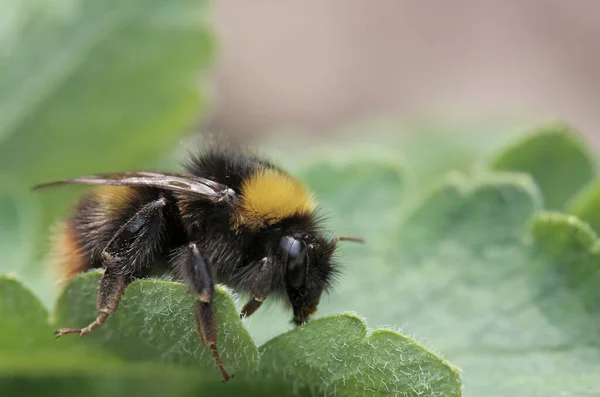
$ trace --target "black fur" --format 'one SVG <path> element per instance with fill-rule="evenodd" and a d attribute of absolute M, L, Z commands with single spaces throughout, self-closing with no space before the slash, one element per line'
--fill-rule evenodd
<path fill-rule="evenodd" d="M 105 268 L 99 285 L 96 320 L 83 329 L 60 329 L 57 336 L 78 333 L 82 336 L 94 330 L 116 311 L 122 294 L 126 286 L 132 279 L 169 271 L 178 279 L 187 284 L 197 297 L 197 325 L 203 343 L 209 347 L 225 382 L 231 379 L 221 360 L 217 346 L 217 326 L 212 304 L 215 280 L 237 290 L 250 293 L 252 297 L 242 310 L 242 315 L 250 315 L 259 308 L 265 298 L 274 295 L 287 298 L 294 312 L 294 324 L 299 325 L 307 321 L 316 308 L 321 295 L 331 284 L 337 269 L 332 260 L 337 241 L 325 238 L 321 228 L 322 220 L 316 214 L 294 215 L 258 230 L 247 229 L 242 225 L 233 223 L 239 201 L 232 199 L 241 195 L 244 181 L 256 173 L 258 169 L 275 168 L 273 164 L 252 155 L 212 148 L 192 157 L 185 168 L 190 176 L 205 178 L 227 186 L 228 191 L 224 198 L 212 196 L 174 189 L 168 184 L 152 187 L 142 186 L 137 178 L 127 179 L 127 187 L 118 188 L 126 197 L 110 196 L 116 192 L 95 192 L 82 199 L 73 216 L 66 224 L 79 250 L 78 257 L 85 262 L 72 264 L 77 269 Z M 113 184 L 120 175 L 109 175 L 108 178 L 87 177 L 47 184 L 45 186 L 75 182 Z"/>
<path fill-rule="evenodd" d="M 89 258 L 89 268 L 107 267 L 101 254 L 118 230 L 149 203 L 162 198 L 166 204 L 159 218 L 144 227 L 143 231 L 129 247 L 123 260 L 109 266 L 119 266 L 113 270 L 130 278 L 142 277 L 160 270 L 169 270 L 181 281 L 189 284 L 194 292 L 201 286 L 195 285 L 189 269 L 183 270 L 187 266 L 188 244 L 195 243 L 217 282 L 226 284 L 236 290 L 251 293 L 261 260 L 266 257 L 272 258 L 272 277 L 270 294 L 288 298 L 294 310 L 297 323 L 308 320 L 308 309 L 315 307 L 321 295 L 330 285 L 337 268 L 332 259 L 336 243 L 325 237 L 321 227 L 322 220 L 315 214 L 286 218 L 276 224 L 257 232 L 241 229 L 233 230 L 231 223 L 232 215 L 236 209 L 234 204 L 220 203 L 216 204 L 200 200 L 192 194 L 144 187 L 128 187 L 131 197 L 123 207 L 109 213 L 101 204 L 100 200 L 94 193 L 83 199 L 71 221 L 76 230 L 76 235 L 85 258 Z M 213 180 L 231 187 L 239 196 L 244 181 L 256 172 L 257 168 L 276 168 L 273 164 L 254 155 L 219 149 L 211 148 L 191 157 L 185 168 L 189 174 Z M 284 235 L 303 240 L 310 247 L 307 254 L 308 268 L 306 284 L 300 289 L 292 289 L 286 284 L 287 254 L 278 246 Z"/>

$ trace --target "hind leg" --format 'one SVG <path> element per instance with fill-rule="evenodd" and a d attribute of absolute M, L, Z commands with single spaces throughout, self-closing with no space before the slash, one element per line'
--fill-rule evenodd
<path fill-rule="evenodd" d="M 116 311 L 121 297 L 132 276 L 139 267 L 139 263 L 146 264 L 151 262 L 156 253 L 157 247 L 164 230 L 163 208 L 167 202 L 162 198 L 151 202 L 144 206 L 130 219 L 123 225 L 109 242 L 102 253 L 102 264 L 105 270 L 104 274 L 100 281 L 97 299 L 97 318 L 87 326 L 81 329 L 67 328 L 56 331 L 56 337 L 68 334 L 78 334 L 82 336 L 94 330 L 104 323 L 106 319 Z"/>
<path fill-rule="evenodd" d="M 100 281 L 97 299 L 97 312 L 99 313 L 96 319 L 86 327 L 81 329 L 66 328 L 60 329 L 55 332 L 57 338 L 63 335 L 77 333 L 82 337 L 86 334 L 92 331 L 104 323 L 109 316 L 115 313 L 119 303 L 120 298 L 129 282 L 128 278 L 121 276 L 115 276 L 107 269 Z"/>

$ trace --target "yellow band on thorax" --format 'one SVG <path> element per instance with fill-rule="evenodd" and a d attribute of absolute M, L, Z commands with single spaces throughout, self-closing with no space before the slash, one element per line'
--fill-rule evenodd
<path fill-rule="evenodd" d="M 242 185 L 240 203 L 233 220 L 233 226 L 237 228 L 242 226 L 255 230 L 274 224 L 285 218 L 296 215 L 307 215 L 313 212 L 315 208 L 315 204 L 312 194 L 297 180 L 291 176 L 277 169 L 263 168 L 247 179 Z"/>

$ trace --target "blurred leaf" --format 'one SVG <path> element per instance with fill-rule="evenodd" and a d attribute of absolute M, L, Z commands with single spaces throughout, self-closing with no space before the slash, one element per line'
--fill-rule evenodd
<path fill-rule="evenodd" d="M 195 119 L 200 104 L 196 86 L 199 68 L 206 65 L 211 49 L 210 37 L 203 22 L 207 0 L 144 1 L 138 0 L 112 0 L 106 1 L 78 0 L 55 7 L 20 6 L 20 17 L 0 70 L 0 117 L 3 121 L 0 136 L 4 137 L 0 150 L 0 165 L 13 167 L 14 171 L 31 182 L 63 177 L 81 173 L 118 170 L 122 167 L 134 167 L 141 161 L 159 153 Z"/>
<path fill-rule="evenodd" d="M 600 232 L 600 180 L 596 180 L 591 183 L 568 203 L 567 207 L 567 211 L 575 215 L 589 224 L 596 232 Z"/>
<path fill-rule="evenodd" d="M 415 175 L 417 186 L 421 192 L 426 191 L 445 177 L 449 172 L 460 171 L 466 174 L 470 174 L 481 159 L 486 157 L 498 147 L 524 134 L 540 122 L 529 116 L 504 114 L 500 117 L 494 113 L 466 119 L 459 119 L 450 116 L 440 117 L 433 117 L 427 116 L 418 118 L 405 127 L 406 130 L 401 139 L 395 141 L 397 149 L 402 155 L 405 160 L 407 171 Z M 390 133 L 390 142 L 394 142 L 393 137 L 399 133 Z"/>
<path fill-rule="evenodd" d="M 55 342 L 53 333 L 54 329 L 48 324 L 48 314 L 40 302 L 22 283 L 11 277 L 0 275 L 0 327 L 2 334 L 0 341 L 0 376 L 9 374 L 25 372 L 40 373 L 51 370 L 55 373 L 60 373 L 67 368 L 73 370 L 97 368 L 98 365 L 115 365 L 120 368 L 119 361 L 97 350 L 89 349 L 82 349 L 81 345 L 72 342 L 60 345 Z"/>
<path fill-rule="evenodd" d="M 424 202 L 407 215 L 397 235 L 386 248 L 380 246 L 377 252 L 353 250 L 353 256 L 345 256 L 346 268 L 359 269 L 341 278 L 340 286 L 319 309 L 322 314 L 351 310 L 359 311 L 373 325 L 394 324 L 432 343 L 463 369 L 466 395 L 528 396 L 533 395 L 558 396 L 565 390 L 583 393 L 600 392 L 600 382 L 595 376 L 600 370 L 600 337 L 596 326 L 600 309 L 598 251 L 594 236 L 589 229 L 574 218 L 560 214 L 536 215 L 532 237 L 526 240 L 528 220 L 541 208 L 541 199 L 534 184 L 526 176 L 497 174 L 472 185 L 462 178 L 454 178 L 434 191 Z M 369 211 L 372 225 L 378 223 L 377 212 Z M 346 218 L 339 216 L 337 223 L 339 228 Z M 360 198 L 355 206 L 361 209 Z"/>
<path fill-rule="evenodd" d="M 452 175 L 416 205 L 378 201 L 380 197 L 398 197 L 397 185 L 383 178 L 372 186 L 355 174 L 349 165 L 346 172 L 329 173 L 336 165 L 320 164 L 313 173 L 314 158 L 296 162 L 296 169 L 315 190 L 331 218 L 329 223 L 337 233 L 362 229 L 368 240 L 365 246 L 344 245 L 341 257 L 344 273 L 330 297 L 322 300 L 319 310 L 320 316 L 352 310 L 364 315 L 372 326 L 392 324 L 420 337 L 438 348 L 461 367 L 467 396 L 600 395 L 600 357 L 598 325 L 600 310 L 600 271 L 599 244 L 589 227 L 570 215 L 539 212 L 544 201 L 540 191 L 555 205 L 563 206 L 594 174 L 594 166 L 582 143 L 567 130 L 546 130 L 518 140 L 494 158 L 493 166 L 528 170 L 541 184 L 540 188 L 527 175 L 473 173 L 473 182 L 458 174 Z M 589 218 L 595 214 L 596 190 L 591 186 L 586 199 L 576 200 L 569 208 Z M 263 320 L 249 320 L 249 327 L 256 341 L 271 335 L 273 321 L 266 327 Z M 339 158 L 355 159 L 357 150 L 353 146 L 343 154 L 344 148 L 338 148 L 332 161 L 336 164 Z M 394 234 L 377 226 L 396 221 Z M 551 164 L 545 152 L 554 151 Z M 362 158 L 354 168 L 364 167 Z M 390 152 L 388 148 L 382 152 L 387 159 Z M 405 172 L 415 170 L 408 163 Z M 356 184 L 356 190 L 346 188 Z"/>
<path fill-rule="evenodd" d="M 181 397 L 196 397 L 205 395 L 219 397 L 243 396 L 245 397 L 286 396 L 290 387 L 278 381 L 272 381 L 263 383 L 252 381 L 248 379 L 237 379 L 225 385 L 218 381 L 204 379 L 204 373 L 199 373 L 192 370 L 179 368 L 170 370 L 154 367 L 142 368 L 143 371 L 135 371 L 135 365 L 130 365 L 117 371 L 106 371 L 100 367 L 96 372 L 89 370 L 87 374 L 35 375 L 0 376 L 0 395 L 9 397 L 16 396 L 36 396 L 41 395 L 49 397 L 79 396 L 94 397 L 138 397 L 158 396 Z"/>
<path fill-rule="evenodd" d="M 592 180 L 596 174 L 595 165 L 585 145 L 571 128 L 561 123 L 556 123 L 539 128 L 536 132 L 517 141 L 496 155 L 490 163 L 491 169 L 497 171 L 518 171 L 530 174 L 541 189 L 547 209 L 563 209 L 570 198 Z"/>
<path fill-rule="evenodd" d="M 401 206 L 406 182 L 401 163 L 397 159 L 373 158 L 361 158 L 356 155 L 351 155 L 346 159 L 332 160 L 315 160 L 311 165 L 300 171 L 298 176 L 309 184 L 312 190 L 315 191 L 323 212 L 333 222 L 335 233 L 342 235 L 355 235 L 369 238 L 364 234 L 372 232 L 383 233 L 395 227 L 399 220 L 397 208 Z M 377 223 L 373 223 L 370 215 L 375 212 L 379 212 Z M 343 217 L 343 229 L 336 228 L 335 223 Z"/>
<path fill-rule="evenodd" d="M 501 116 L 490 114 L 469 118 L 458 118 L 447 115 L 429 115 L 401 121 L 380 120 L 367 120 L 342 127 L 325 137 L 320 136 L 317 145 L 314 140 L 306 140 L 307 131 L 279 131 L 264 144 L 270 157 L 285 165 L 288 170 L 296 172 L 316 160 L 334 158 L 336 162 L 343 160 L 350 164 L 356 157 L 360 159 L 391 159 L 397 162 L 401 159 L 406 178 L 410 179 L 410 189 L 405 199 L 411 198 L 435 185 L 451 171 L 459 171 L 470 174 L 478 163 L 495 151 L 497 147 L 525 134 L 543 122 L 537 118 L 523 115 L 505 114 Z"/>
<path fill-rule="evenodd" d="M 42 243 L 35 238 L 39 235 L 37 230 L 39 226 L 39 203 L 30 195 L 28 191 L 11 178 L 0 174 L 0 271 L 4 273 L 15 273 L 20 275 L 30 262 L 32 258 L 31 244 Z"/>
<path fill-rule="evenodd" d="M 8 18 L 0 18 L 7 33 L 0 37 L 0 170 L 10 170 L 26 187 L 41 182 L 84 174 L 132 169 L 139 167 L 164 151 L 197 117 L 203 101 L 198 92 L 199 70 L 207 65 L 212 49 L 212 42 L 205 19 L 206 0 L 109 0 L 105 1 L 83 0 L 53 2 L 51 6 L 43 2 L 11 0 L 2 4 Z M 39 231 L 47 234 L 49 222 L 64 212 L 73 197 L 73 191 L 68 189 L 52 194 L 44 194 L 43 221 Z"/>
<path fill-rule="evenodd" d="M 296 387 L 311 387 L 313 395 L 386 396 L 391 395 L 414 396 L 461 396 L 461 386 L 457 369 L 409 338 L 388 330 L 376 330 L 367 338 L 366 326 L 359 317 L 345 314 L 318 319 L 271 340 L 262 347 L 261 370 L 270 378 L 290 379 Z"/>
<path fill-rule="evenodd" d="M 51 329 L 48 324 L 48 314 L 37 298 L 19 282 L 10 276 L 0 275 L 0 329 L 2 333 L 2 338 L 0 338 L 0 356 L 6 357 L 7 351 L 16 350 L 33 349 L 38 348 L 44 339 L 52 336 Z"/>

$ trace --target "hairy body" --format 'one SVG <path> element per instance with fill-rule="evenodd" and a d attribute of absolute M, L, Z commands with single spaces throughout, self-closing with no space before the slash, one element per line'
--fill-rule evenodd
<path fill-rule="evenodd" d="M 186 174 L 164 174 L 145 172 L 90 176 L 48 184 L 77 183 L 101 185 L 82 199 L 73 214 L 60 228 L 57 244 L 63 278 L 69 278 L 81 272 L 95 268 L 105 269 L 99 288 L 97 307 L 99 314 L 95 322 L 85 328 L 59 330 L 59 335 L 71 333 L 86 334 L 99 326 L 116 310 L 123 291 L 132 279 L 162 272 L 171 272 L 176 279 L 186 284 L 198 298 L 197 319 L 202 341 L 210 347 L 225 381 L 231 379 L 222 364 L 216 345 L 217 327 L 211 305 L 215 282 L 223 283 L 239 291 L 247 292 L 252 296 L 242 311 L 242 315 L 252 315 L 269 295 L 278 295 L 288 300 L 293 310 L 296 326 L 305 323 L 315 310 L 321 295 L 329 287 L 336 272 L 336 266 L 332 259 L 339 238 L 328 238 L 324 236 L 313 198 L 309 191 L 293 177 L 271 163 L 253 155 L 217 149 L 208 149 L 193 157 L 186 165 Z"/>

